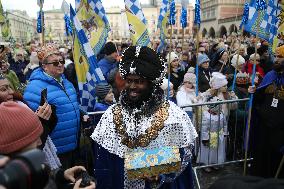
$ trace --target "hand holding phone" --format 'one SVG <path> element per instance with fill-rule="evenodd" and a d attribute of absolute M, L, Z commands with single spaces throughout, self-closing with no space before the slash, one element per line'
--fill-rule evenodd
<path fill-rule="evenodd" d="M 47 88 L 46 88 L 41 91 L 41 95 L 40 106 L 43 106 L 46 101 L 47 103 Z"/>

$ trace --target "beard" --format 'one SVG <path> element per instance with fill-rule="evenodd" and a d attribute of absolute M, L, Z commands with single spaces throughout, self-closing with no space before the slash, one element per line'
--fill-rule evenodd
<path fill-rule="evenodd" d="M 142 110 L 141 111 L 141 113 L 145 115 L 151 115 L 159 106 L 161 104 L 164 102 L 164 93 L 162 89 L 158 86 L 152 86 L 146 90 L 141 92 L 139 95 L 140 96 L 132 97 L 129 94 L 134 91 L 128 90 L 127 89 L 122 91 L 120 97 L 120 103 L 127 111 L 132 112 L 136 109 Z M 135 91 L 135 92 L 139 92 L 137 91 Z"/>

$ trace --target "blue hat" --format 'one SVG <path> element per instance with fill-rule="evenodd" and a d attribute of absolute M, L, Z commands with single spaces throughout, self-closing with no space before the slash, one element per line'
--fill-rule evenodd
<path fill-rule="evenodd" d="M 198 56 L 197 63 L 199 66 L 204 63 L 207 62 L 211 61 L 210 60 L 206 54 L 203 54 L 199 53 Z"/>

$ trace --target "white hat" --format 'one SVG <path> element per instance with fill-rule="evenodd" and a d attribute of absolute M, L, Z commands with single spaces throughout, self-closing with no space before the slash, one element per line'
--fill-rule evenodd
<path fill-rule="evenodd" d="M 187 73 L 184 75 L 184 79 L 183 82 L 191 82 L 189 83 L 193 84 L 193 86 L 196 86 L 196 75 L 192 73 Z"/>
<path fill-rule="evenodd" d="M 190 67 L 187 72 L 188 73 L 195 73 L 195 68 L 194 67 Z"/>
<path fill-rule="evenodd" d="M 174 60 L 178 60 L 180 58 L 175 54 L 177 53 L 172 52 L 170 54 L 169 52 L 167 56 L 166 57 L 167 61 L 171 60 L 169 61 L 172 61 L 170 63 L 174 61 Z"/>
<path fill-rule="evenodd" d="M 222 87 L 227 85 L 228 83 L 227 78 L 226 80 L 226 76 L 221 73 L 217 72 L 213 72 L 212 75 L 212 77 L 209 83 L 212 89 L 218 89 Z"/>
<path fill-rule="evenodd" d="M 245 60 L 241 55 L 235 54 L 237 55 L 234 55 L 231 61 L 231 65 L 236 68 L 238 56 L 239 56 L 238 65 L 242 65 L 245 64 Z"/>
<path fill-rule="evenodd" d="M 255 61 L 254 60 L 256 55 L 256 59 L 260 59 L 260 56 L 257 52 L 255 56 L 255 54 L 256 53 L 252 54 L 251 53 L 249 60 Z"/>
<path fill-rule="evenodd" d="M 162 83 L 160 87 L 161 87 L 161 89 L 165 91 L 166 90 L 168 89 L 168 79 L 164 78 Z M 170 81 L 170 87 L 174 86 L 173 85 Z"/>

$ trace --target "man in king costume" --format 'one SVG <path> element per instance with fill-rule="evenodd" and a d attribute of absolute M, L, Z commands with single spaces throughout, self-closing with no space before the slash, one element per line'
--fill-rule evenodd
<path fill-rule="evenodd" d="M 126 82 L 125 88 L 121 93 L 119 102 L 108 109 L 103 115 L 91 136 L 97 146 L 95 168 L 95 173 L 98 181 L 97 188 L 118 189 L 148 189 L 152 188 L 173 189 L 189 189 L 193 188 L 193 182 L 191 162 L 191 151 L 197 134 L 187 114 L 172 102 L 165 100 L 163 92 L 160 87 L 162 81 L 166 71 L 165 62 L 155 51 L 147 47 L 132 46 L 125 50 L 119 65 L 119 70 L 122 77 Z M 138 157 L 137 151 L 144 155 L 150 152 L 160 151 L 158 154 L 153 154 L 145 158 L 150 161 L 152 168 L 147 167 L 135 173 L 146 173 L 143 175 L 148 175 L 153 173 L 153 176 L 144 178 L 140 177 L 136 178 L 129 174 L 129 168 L 133 164 L 129 161 L 129 157 Z M 160 159 L 166 158 L 168 152 L 165 148 L 169 149 L 176 148 L 178 155 L 181 161 L 178 167 L 174 172 L 159 174 L 159 167 L 164 167 L 165 169 L 174 170 L 176 163 L 170 162 L 174 157 L 168 161 L 168 165 L 159 166 Z M 158 167 L 158 172 L 155 176 L 153 167 Z M 138 165 L 143 157 L 139 160 L 134 159 Z M 162 154 L 162 148 L 166 153 Z"/>
<path fill-rule="evenodd" d="M 280 149 L 284 146 L 284 121 L 283 117 L 284 113 L 284 46 L 281 46 L 276 49 L 275 58 L 275 62 L 273 66 L 273 70 L 267 73 L 259 87 L 256 89 L 253 107 L 253 123 L 251 132 L 252 155 L 254 159 L 252 166 L 252 175 L 259 176 L 268 178 L 270 177 L 274 177 L 276 173 L 281 160 L 283 156 Z M 283 168 L 279 175 L 279 178 L 284 178 L 284 172 Z M 254 90 L 251 86 L 249 89 L 250 92 L 254 92 L 255 88 Z"/>

